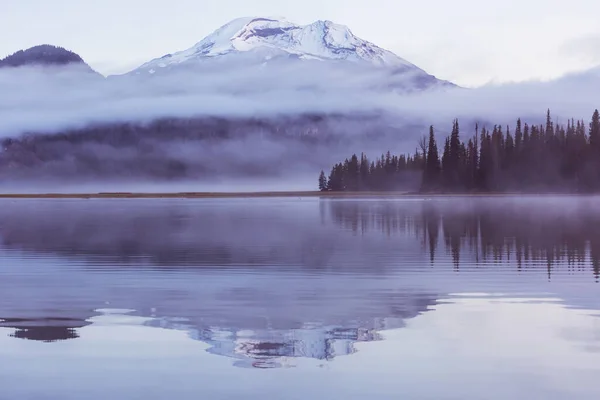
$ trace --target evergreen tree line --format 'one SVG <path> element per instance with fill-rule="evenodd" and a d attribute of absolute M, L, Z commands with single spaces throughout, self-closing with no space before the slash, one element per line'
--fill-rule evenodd
<path fill-rule="evenodd" d="M 566 125 L 554 123 L 548 109 L 545 125 L 530 125 L 518 119 L 514 128 L 496 125 L 491 129 L 475 127 L 475 131 L 468 140 L 462 140 L 459 122 L 455 120 L 450 134 L 445 140 L 440 153 L 433 126 L 429 129 L 429 137 L 420 143 L 421 151 L 416 151 L 414 156 L 393 156 L 389 153 L 373 164 L 362 154 L 360 161 L 355 155 L 341 163 L 335 165 L 327 179 L 322 170 L 319 180 L 319 190 L 327 191 L 393 190 L 401 185 L 400 179 L 406 179 L 405 170 L 421 171 L 422 175 L 420 190 L 424 192 L 588 192 L 600 192 L 600 113 L 595 111 L 589 124 L 582 121 L 568 120 Z"/>
<path fill-rule="evenodd" d="M 375 160 L 369 160 L 365 154 L 361 154 L 360 159 L 355 153 L 348 159 L 341 163 L 334 165 L 328 177 L 321 171 L 319 178 L 319 190 L 324 191 L 357 191 L 380 190 L 393 190 L 397 188 L 397 185 L 407 179 L 411 174 L 423 170 L 425 159 L 417 150 L 413 156 L 408 155 L 393 155 L 389 151 Z"/>

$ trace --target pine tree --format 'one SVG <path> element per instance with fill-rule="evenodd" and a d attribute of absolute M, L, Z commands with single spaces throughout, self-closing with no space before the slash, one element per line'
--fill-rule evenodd
<path fill-rule="evenodd" d="M 344 170 L 343 165 L 344 164 L 338 163 L 332 169 L 330 173 L 327 185 L 328 190 L 335 191 L 344 191 L 344 179 L 343 174 Z"/>
<path fill-rule="evenodd" d="M 460 162 L 460 149 L 461 143 L 460 138 L 459 125 L 458 120 L 454 120 L 453 128 L 450 139 L 450 160 L 453 168 L 457 168 Z"/>
<path fill-rule="evenodd" d="M 493 162 L 492 158 L 491 137 L 485 128 L 483 128 L 480 137 L 480 144 L 479 165 L 477 186 L 479 190 L 485 191 L 491 189 L 491 181 L 493 172 L 492 169 Z"/>
<path fill-rule="evenodd" d="M 520 153 L 522 147 L 523 137 L 521 122 L 521 121 L 520 117 L 517 121 L 516 125 L 515 136 L 515 153 L 518 154 Z"/>
<path fill-rule="evenodd" d="M 435 138 L 434 130 L 433 126 L 430 126 L 429 139 L 427 151 L 426 162 L 426 166 L 424 171 L 423 182 L 424 189 L 428 189 L 429 190 L 437 188 L 439 185 L 440 172 L 441 170 L 438 150 L 437 145 Z"/>
<path fill-rule="evenodd" d="M 509 127 L 507 127 L 507 130 L 505 144 L 505 154 L 504 163 L 505 169 L 509 169 L 510 167 L 514 165 L 514 161 L 515 145 L 513 138 L 510 132 Z"/>
<path fill-rule="evenodd" d="M 359 189 L 359 185 L 360 167 L 358 158 L 356 154 L 353 154 L 349 160 L 347 160 L 346 173 L 346 189 L 350 191 L 356 191 Z"/>
<path fill-rule="evenodd" d="M 471 190 L 475 188 L 475 183 L 477 171 L 477 158 L 478 160 L 476 145 L 473 139 L 469 139 L 466 150 L 465 176 L 464 184 L 467 189 Z"/>
<path fill-rule="evenodd" d="M 450 138 L 448 144 L 447 160 L 444 162 L 443 169 L 445 177 L 446 185 L 449 189 L 454 190 L 460 189 L 461 163 L 461 153 L 465 150 L 461 148 L 461 145 L 458 120 L 454 120 Z"/>
<path fill-rule="evenodd" d="M 589 137 L 590 144 L 594 152 L 600 152 L 600 112 L 596 109 L 592 116 L 592 120 L 590 124 Z"/>
<path fill-rule="evenodd" d="M 359 170 L 360 168 L 359 176 L 359 190 L 367 190 L 369 187 L 369 176 L 370 164 L 368 159 L 363 152 L 361 155 L 360 165 Z"/>
<path fill-rule="evenodd" d="M 550 137 L 554 135 L 554 126 L 551 117 L 550 109 L 548 109 L 547 112 L 546 124 L 545 131 L 545 135 L 548 137 Z"/>
<path fill-rule="evenodd" d="M 472 184 L 471 189 L 479 189 L 478 184 L 478 180 L 480 164 L 479 155 L 479 143 L 478 130 L 478 126 L 476 126 L 476 131 L 472 141 L 473 144 L 472 149 L 471 160 L 471 164 L 472 172 L 471 170 L 472 180 Z"/>
<path fill-rule="evenodd" d="M 446 137 L 441 161 L 442 167 L 443 184 L 446 188 L 451 186 L 451 175 L 452 167 L 450 159 L 450 138 Z"/>
<path fill-rule="evenodd" d="M 321 170 L 318 181 L 318 186 L 320 191 L 326 191 L 328 190 L 327 179 L 323 170 Z"/>

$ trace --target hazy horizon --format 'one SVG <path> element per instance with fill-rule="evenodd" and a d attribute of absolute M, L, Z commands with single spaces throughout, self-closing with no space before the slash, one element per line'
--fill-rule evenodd
<path fill-rule="evenodd" d="M 0 69 L 0 139 L 18 138 L 5 147 L 1 160 L 5 189 L 22 179 L 41 182 L 62 180 L 61 185 L 95 182 L 102 187 L 104 178 L 134 181 L 143 177 L 163 184 L 162 180 L 206 180 L 213 177 L 248 178 L 250 183 L 263 176 L 276 177 L 293 188 L 354 153 L 366 152 L 371 158 L 388 151 L 398 154 L 413 153 L 432 124 L 440 142 L 450 133 L 453 119 L 459 118 L 462 138 L 472 137 L 476 127 L 513 126 L 518 118 L 533 125 L 543 123 L 549 108 L 555 124 L 564 124 L 572 118 L 588 122 L 595 108 L 600 87 L 600 68 L 544 82 L 539 80 L 600 63 L 600 59 L 576 67 L 562 63 L 544 63 L 544 56 L 537 59 L 535 81 L 489 84 L 474 89 L 452 88 L 415 69 L 397 70 L 351 62 L 297 61 L 258 51 L 209 57 L 201 62 L 183 63 L 142 73 L 103 78 L 77 67 L 45 68 L 29 67 Z M 103 12 L 91 5 L 67 23 L 47 29 L 48 35 L 39 35 L 38 27 L 23 36 L 19 26 L 0 47 L 0 53 L 28 47 L 22 39 L 61 45 L 79 54 L 95 69 L 95 57 L 108 56 L 97 47 L 121 31 L 123 20 L 117 19 L 108 36 L 89 41 L 90 28 L 71 25 L 97 10 L 99 20 Z M 309 23 L 318 18 L 348 25 L 355 35 L 389 50 L 440 78 L 463 82 L 429 67 L 426 63 L 389 45 L 380 37 L 372 36 L 349 16 L 321 13 L 294 17 L 294 13 L 269 5 L 273 12 L 300 23 Z M 539 41 L 543 29 L 522 31 L 537 26 L 519 17 L 513 21 L 516 30 L 502 39 L 517 46 L 528 40 Z M 215 15 L 195 37 L 191 46 L 217 27 L 242 14 L 262 15 L 266 6 L 235 10 L 239 15 L 223 18 Z M 482 50 L 474 45 L 455 52 L 433 52 L 425 46 L 418 51 L 446 61 L 451 70 L 453 61 Z M 506 82 L 514 71 L 527 75 L 527 68 L 518 67 L 531 53 L 511 57 L 506 53 Z M 88 46 L 96 55 L 81 51 L 77 44 L 55 40 L 76 27 L 81 46 Z M 144 38 L 126 35 L 108 58 L 115 59 L 124 54 L 120 45 L 141 42 Z M 33 0 L 10 4 L 9 11 L 17 21 L 22 17 L 23 5 L 35 5 Z M 563 7 L 553 3 L 541 13 L 550 19 L 556 17 Z M 477 5 L 467 17 L 475 20 L 490 13 Z M 168 36 L 169 53 L 180 49 L 173 44 L 188 35 Z M 463 76 L 475 79 L 474 64 L 466 62 Z M 560 48 L 569 35 L 558 34 L 551 48 Z M 143 27 L 157 15 L 142 13 L 147 19 L 133 25 Z M 137 65 L 161 55 L 158 44 L 152 53 Z M 491 10 L 507 18 L 506 5 Z M 415 16 L 427 17 L 423 9 L 415 6 Z M 567 21 L 572 17 L 571 8 L 560 15 Z M 572 2 L 576 9 L 588 2 Z M 144 54 L 140 47 L 129 54 Z M 548 66 L 561 67 L 552 73 Z M 523 16 L 532 11 L 526 6 Z M 65 18 L 57 14 L 55 22 Z M 147 11 L 157 4 L 150 2 Z M 221 140 L 204 140 L 215 136 Z M 506 51 L 503 46 L 493 51 Z"/>
<path fill-rule="evenodd" d="M 438 77 L 468 87 L 477 87 L 491 82 L 502 83 L 553 79 L 569 73 L 587 70 L 600 64 L 600 28 L 596 23 L 596 15 L 600 14 L 600 4 L 591 0 L 575 0 L 570 2 L 533 0 L 525 3 L 512 0 L 491 6 L 472 0 L 462 0 L 453 3 L 437 0 L 423 4 L 406 1 L 375 0 L 368 3 L 362 0 L 318 2 L 307 0 L 301 2 L 262 0 L 250 4 L 237 0 L 227 0 L 209 8 L 201 2 L 189 0 L 175 0 L 169 3 L 133 0 L 125 2 L 109 0 L 96 4 L 83 3 L 73 0 L 60 0 L 50 3 L 40 0 L 5 0 L 3 14 L 10 16 L 0 26 L 0 35 L 5 38 L 0 45 L 0 58 L 22 49 L 45 43 L 63 46 L 78 53 L 95 69 L 105 75 L 124 73 L 165 54 L 189 48 L 221 26 L 236 18 L 250 16 L 281 16 L 300 25 L 326 19 L 348 26 L 355 35 L 391 51 Z M 33 16 L 29 10 L 33 8 L 38 10 Z"/>

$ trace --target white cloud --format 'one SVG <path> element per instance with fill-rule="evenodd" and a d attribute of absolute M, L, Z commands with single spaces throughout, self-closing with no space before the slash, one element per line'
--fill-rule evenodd
<path fill-rule="evenodd" d="M 260 67 L 242 67 L 204 66 L 201 70 L 174 72 L 161 76 L 114 77 L 106 80 L 85 74 L 73 74 L 68 71 L 52 74 L 36 69 L 0 70 L 0 86 L 4 88 L 0 95 L 0 136 L 11 136 L 26 131 L 47 131 L 84 126 L 90 123 L 103 123 L 130 121 L 147 121 L 167 117 L 215 116 L 230 117 L 272 117 L 305 113 L 334 113 L 347 114 L 384 112 L 388 115 L 398 115 L 425 124 L 448 124 L 456 117 L 479 119 L 501 123 L 511 122 L 518 117 L 543 116 L 546 109 L 551 108 L 556 116 L 562 118 L 588 118 L 597 104 L 597 94 L 600 90 L 600 78 L 597 73 L 576 75 L 548 83 L 536 82 L 489 86 L 476 89 L 426 92 L 415 95 L 394 94 L 386 87 L 391 80 L 382 70 L 364 71 L 351 67 L 331 67 L 326 63 L 286 64 L 265 69 Z"/>

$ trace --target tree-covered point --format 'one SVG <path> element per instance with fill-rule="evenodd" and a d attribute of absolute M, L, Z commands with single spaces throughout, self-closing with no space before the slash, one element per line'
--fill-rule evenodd
<path fill-rule="evenodd" d="M 413 156 L 394 156 L 389 153 L 371 163 L 363 153 L 360 159 L 355 155 L 333 167 L 327 179 L 323 170 L 319 178 L 319 189 L 325 191 L 396 190 L 407 177 L 406 171 L 419 171 L 422 177 L 420 187 L 421 192 L 542 192 L 587 193 L 600 191 L 600 113 L 595 111 L 589 124 L 582 121 L 568 120 L 566 125 L 553 123 L 549 109 L 545 125 L 529 125 L 518 119 L 514 128 L 495 126 L 491 129 L 476 127 L 469 140 L 462 140 L 458 119 L 454 121 L 450 136 L 446 137 L 440 154 L 433 126 L 429 128 L 429 136 L 421 140 L 419 148 Z"/>
<path fill-rule="evenodd" d="M 49 45 L 40 45 L 24 50 L 20 50 L 13 54 L 8 56 L 4 59 L 0 59 L 0 67 L 18 67 L 28 65 L 54 65 L 79 64 L 83 64 L 84 62 L 80 56 L 73 52 L 60 47 Z"/>

